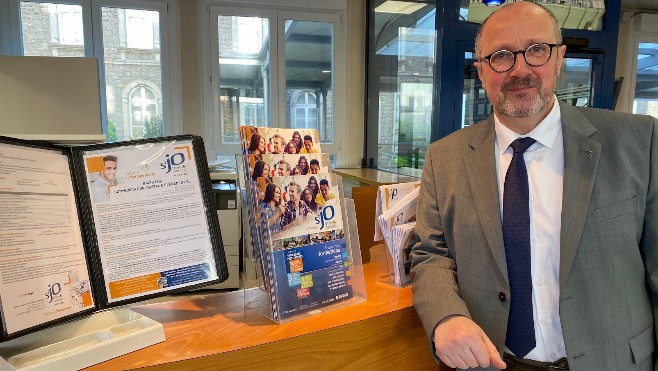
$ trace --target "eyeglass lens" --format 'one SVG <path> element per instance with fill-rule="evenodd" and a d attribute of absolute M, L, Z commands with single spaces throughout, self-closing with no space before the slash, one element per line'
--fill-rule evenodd
<path fill-rule="evenodd" d="M 532 66 L 540 66 L 546 63 L 550 57 L 551 53 L 551 47 L 545 44 L 533 44 L 524 51 L 524 55 L 526 63 Z M 501 51 L 494 52 L 489 59 L 491 67 L 495 70 L 500 72 L 504 72 L 512 68 L 515 63 L 515 52 L 504 50 L 499 50 Z"/>

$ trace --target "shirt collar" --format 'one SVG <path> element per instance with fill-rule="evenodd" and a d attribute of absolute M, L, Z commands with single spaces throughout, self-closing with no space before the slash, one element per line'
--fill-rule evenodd
<path fill-rule="evenodd" d="M 553 107 L 549 113 L 532 131 L 525 135 L 521 135 L 513 131 L 501 123 L 494 112 L 494 120 L 496 139 L 501 154 L 505 152 L 511 143 L 518 138 L 523 137 L 532 137 L 540 144 L 548 148 L 552 147 L 558 134 L 561 129 L 561 113 L 558 101 L 556 95 L 554 98 Z"/>

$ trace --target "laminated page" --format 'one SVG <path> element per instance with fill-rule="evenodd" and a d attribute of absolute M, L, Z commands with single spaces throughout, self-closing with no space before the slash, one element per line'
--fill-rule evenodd
<path fill-rule="evenodd" d="M 415 182 L 410 182 L 386 185 L 379 186 L 378 189 L 376 205 L 376 213 L 375 218 L 379 217 L 382 213 L 390 208 L 416 188 L 420 186 L 420 181 Z M 379 241 L 384 238 L 378 225 L 376 223 L 375 230 L 374 241 Z"/>
<path fill-rule="evenodd" d="M 160 294 L 190 286 L 206 284 L 226 277 L 224 257 L 216 255 L 216 248 L 223 248 L 214 244 L 212 231 L 208 216 L 217 216 L 213 209 L 209 210 L 205 207 L 213 204 L 203 199 L 203 189 L 196 161 L 197 154 L 191 138 L 182 138 L 134 145 L 114 146 L 85 150 L 81 152 L 91 202 L 92 218 L 95 228 L 99 259 L 102 267 L 105 297 L 109 304 Z M 222 267 L 222 272 L 218 272 L 218 266 Z"/>
<path fill-rule="evenodd" d="M 79 215 L 68 156 L 63 150 L 38 148 L 22 145 L 14 145 L 0 141 L 0 241 L 0 291 L 3 332 L 4 337 L 94 309 L 96 304 L 91 289 L 89 270 L 80 227 Z"/>

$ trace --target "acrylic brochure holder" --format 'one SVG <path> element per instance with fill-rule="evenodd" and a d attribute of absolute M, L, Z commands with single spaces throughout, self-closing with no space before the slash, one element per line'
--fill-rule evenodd
<path fill-rule="evenodd" d="M 1 343 L 0 348 L 0 370 L 46 370 L 50 371 L 80 369 L 165 341 L 164 329 L 161 324 L 125 307 L 97 312 L 86 318 L 52 327 Z"/>
<path fill-rule="evenodd" d="M 383 251 L 376 251 L 378 272 L 380 272 L 379 281 L 387 283 L 397 287 L 403 287 L 411 284 L 410 270 L 411 266 L 410 253 L 412 247 L 417 241 L 414 232 L 416 223 L 415 219 L 420 182 L 406 182 L 408 183 L 388 184 L 379 186 L 376 204 L 376 223 L 374 241 L 383 241 L 383 245 L 377 245 Z"/>
<path fill-rule="evenodd" d="M 306 189 L 294 185 L 311 183 L 310 175 L 302 176 L 274 177 L 268 181 L 269 185 L 245 179 L 246 160 L 241 156 L 237 157 L 240 191 L 246 222 L 243 231 L 244 257 L 256 265 L 256 279 L 244 280 L 244 291 L 245 307 L 256 311 L 280 324 L 365 302 L 366 298 L 365 285 L 355 217 L 353 200 L 344 198 L 341 178 L 332 173 L 311 175 L 317 182 L 331 185 L 330 201 L 305 215 L 302 221 L 295 219 L 295 227 L 286 226 L 286 216 L 279 217 L 282 212 L 269 213 L 263 201 L 271 191 L 266 188 L 278 189 L 282 202 L 293 203 L 295 190 L 303 195 Z M 277 225 L 281 220 L 283 227 Z"/>

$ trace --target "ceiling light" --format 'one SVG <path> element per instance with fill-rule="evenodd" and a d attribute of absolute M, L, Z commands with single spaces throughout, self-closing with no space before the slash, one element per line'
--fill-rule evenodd
<path fill-rule="evenodd" d="M 498 6 L 504 3 L 506 1 L 504 0 L 482 0 L 483 4 L 487 6 Z"/>

